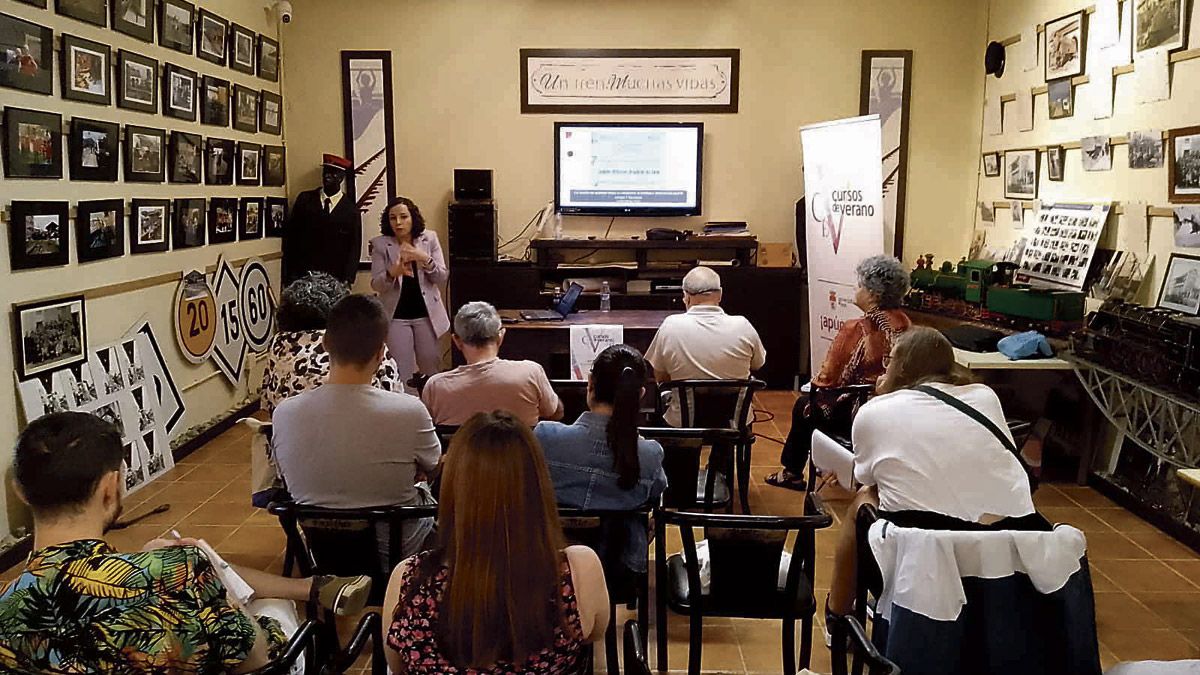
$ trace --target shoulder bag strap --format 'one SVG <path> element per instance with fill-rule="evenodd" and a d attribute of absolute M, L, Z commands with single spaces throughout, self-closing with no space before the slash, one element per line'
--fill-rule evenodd
<path fill-rule="evenodd" d="M 1016 447 L 1013 441 L 998 428 L 989 418 L 979 411 L 956 397 L 926 384 L 912 388 L 933 397 L 955 408 L 989 430 L 1016 458 L 1028 477 L 1032 490 L 1037 484 L 1037 480 L 1031 469 Z"/>

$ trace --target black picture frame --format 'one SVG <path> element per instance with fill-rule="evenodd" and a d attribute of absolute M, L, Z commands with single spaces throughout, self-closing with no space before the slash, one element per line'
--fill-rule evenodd
<path fill-rule="evenodd" d="M 112 98 L 112 86 L 111 67 L 112 59 L 111 48 L 107 45 L 68 34 L 63 34 L 60 64 L 61 76 L 61 96 L 66 99 L 111 106 Z"/>
<path fill-rule="evenodd" d="M 236 146 L 233 140 L 208 137 L 206 141 L 205 154 L 205 183 L 209 185 L 232 185 L 233 181 Z"/>
<path fill-rule="evenodd" d="M 258 105 L 259 91 L 241 85 L 233 84 L 233 104 L 232 108 L 233 118 L 233 127 L 238 130 L 253 133 L 258 133 Z"/>
<path fill-rule="evenodd" d="M 165 131 L 161 129 L 131 125 L 125 125 L 125 182 L 147 182 L 160 183 L 164 181 L 167 150 Z"/>
<path fill-rule="evenodd" d="M 226 65 L 226 59 L 229 31 L 229 21 L 204 8 L 200 8 L 198 14 L 196 22 L 196 55 L 202 59 L 222 66 Z"/>
<path fill-rule="evenodd" d="M 48 9 L 48 0 L 16 0 L 19 2 L 36 7 L 43 9 Z"/>
<path fill-rule="evenodd" d="M 1074 86 L 1072 78 L 1064 78 L 1059 80 L 1052 81 L 1047 83 L 1047 95 L 1048 119 L 1054 120 L 1072 117 L 1075 109 L 1074 98 Z"/>
<path fill-rule="evenodd" d="M 255 70 L 256 33 L 249 29 L 236 23 L 231 23 L 228 44 L 229 53 L 228 64 L 233 70 L 253 75 Z"/>
<path fill-rule="evenodd" d="M 170 132 L 168 154 L 169 160 L 168 179 L 169 183 L 190 184 L 201 184 L 204 167 L 204 145 L 203 138 L 198 134 L 174 130 Z"/>
<path fill-rule="evenodd" d="M 1055 182 L 1059 182 L 1063 181 L 1065 169 L 1065 151 L 1063 147 L 1059 145 L 1055 145 L 1046 147 L 1046 171 L 1048 180 Z"/>
<path fill-rule="evenodd" d="M 1045 40 L 1043 65 L 1045 82 L 1083 75 L 1086 71 L 1087 11 L 1078 10 L 1044 23 L 1043 33 Z M 1076 59 L 1070 60 L 1063 64 L 1055 63 L 1055 70 L 1051 72 L 1052 58 L 1057 51 L 1057 47 L 1051 40 L 1062 40 L 1064 45 L 1069 45 L 1071 40 L 1075 40 L 1074 53 L 1078 55 L 1078 63 L 1070 67 L 1063 67 Z M 1078 25 L 1073 25 L 1073 20 Z"/>
<path fill-rule="evenodd" d="M 1020 149 L 1018 150 L 1007 150 L 1003 153 L 1001 169 L 1001 175 L 1004 182 L 1004 195 L 1007 200 L 1031 200 L 1037 198 L 1039 183 L 1039 152 L 1035 149 Z M 1011 166 L 1010 160 L 1023 158 L 1032 162 L 1032 182 L 1026 185 L 1023 178 L 1020 183 L 1013 183 L 1008 174 Z M 1021 186 L 1030 188 L 1030 191 L 1021 191 Z"/>
<path fill-rule="evenodd" d="M 111 24 L 113 29 L 151 44 L 154 38 L 154 0 L 111 0 Z"/>
<path fill-rule="evenodd" d="M 124 50 L 119 50 L 117 58 L 118 67 L 117 74 L 117 107 L 149 113 L 158 113 L 159 69 L 159 62 L 155 59 Z"/>
<path fill-rule="evenodd" d="M 258 77 L 273 82 L 278 82 L 280 62 L 280 47 L 277 41 L 260 34 L 258 40 L 256 60 Z"/>
<path fill-rule="evenodd" d="M 266 237 L 282 237 L 285 230 L 289 205 L 287 199 L 282 197 L 266 197 L 264 205 L 264 229 Z"/>
<path fill-rule="evenodd" d="M 1159 308 L 1169 309 L 1192 316 L 1200 316 L 1200 297 L 1190 297 L 1191 293 L 1198 289 L 1192 288 L 1185 289 L 1189 294 L 1176 297 L 1168 296 L 1168 286 L 1175 281 L 1200 271 L 1200 256 L 1171 252 L 1155 306 Z"/>
<path fill-rule="evenodd" d="M 261 182 L 262 186 L 275 187 L 284 186 L 286 182 L 286 148 L 281 145 L 263 145 L 261 157 Z"/>
<path fill-rule="evenodd" d="M 282 96 L 265 90 L 261 92 L 259 104 L 259 132 L 275 135 L 282 135 Z"/>
<path fill-rule="evenodd" d="M 132 200 L 128 216 L 130 253 L 135 254 L 162 252 L 168 250 L 170 243 L 170 228 L 171 202 L 166 199 L 147 199 L 137 198 Z"/>
<path fill-rule="evenodd" d="M 1170 203 L 1200 203 L 1200 138 L 1200 125 L 1169 129 L 1167 142 L 1164 148 L 1167 162 L 1168 199 Z"/>
<path fill-rule="evenodd" d="M 22 49 L 22 55 L 12 62 L 7 57 L 0 61 L 0 86 L 47 95 L 53 95 L 53 77 L 54 31 L 48 27 L 4 14 L 0 14 L 0 46 L 6 50 Z"/>
<path fill-rule="evenodd" d="M 398 177 L 395 139 L 392 55 L 391 50 L 342 50 L 341 55 L 341 69 L 344 157 L 350 160 L 353 167 L 363 164 L 380 150 L 378 139 L 366 137 L 361 127 L 356 127 L 355 120 L 382 102 L 383 128 L 383 155 L 377 159 L 384 165 L 375 175 L 382 178 L 381 201 L 384 193 L 389 204 L 397 198 Z M 357 198 L 358 188 L 353 170 L 347 173 L 345 193 Z M 361 95 L 364 89 L 363 66 L 379 73 L 370 78 L 370 93 L 365 96 Z M 370 256 L 364 253 L 359 265 L 370 265 Z M 375 94 L 376 83 L 381 91 L 382 97 Z M 352 67 L 353 63 L 358 65 L 358 70 Z M 364 176 L 363 181 L 373 180 Z M 369 181 L 364 191 L 370 187 Z"/>
<path fill-rule="evenodd" d="M 192 54 L 194 50 L 194 33 L 193 29 L 196 16 L 196 9 L 194 4 L 185 0 L 159 0 L 159 45 L 168 48 L 187 54 Z"/>
<path fill-rule="evenodd" d="M 68 142 L 68 161 L 71 181 L 91 181 L 114 182 L 118 180 L 120 163 L 120 128 L 118 124 L 109 122 L 75 117 L 71 121 Z"/>
<path fill-rule="evenodd" d="M 69 203 L 65 201 L 19 201 L 13 200 L 10 207 L 9 233 L 10 251 L 10 266 L 13 271 L 64 265 L 69 263 Z"/>
<path fill-rule="evenodd" d="M 239 240 L 259 239 L 264 237 L 264 199 L 260 197 L 244 197 L 240 199 L 238 218 L 238 232 Z"/>
<path fill-rule="evenodd" d="M 162 109 L 163 115 L 173 117 L 187 121 L 196 121 L 197 115 L 197 72 L 167 62 L 164 67 L 162 78 Z"/>
<path fill-rule="evenodd" d="M 237 220 L 239 204 L 236 198 L 214 198 L 209 198 L 208 229 L 208 240 L 210 244 L 231 242 L 236 241 L 237 233 Z"/>
<path fill-rule="evenodd" d="M 200 112 L 201 124 L 224 127 L 230 127 L 231 90 L 229 81 L 204 74 L 202 78 L 202 89 L 200 99 Z"/>
<path fill-rule="evenodd" d="M 62 118 L 61 114 L 5 106 L 4 111 L 4 131 L 3 156 L 4 174 L 6 178 L 63 178 L 62 141 Z"/>
<path fill-rule="evenodd" d="M 107 27 L 108 10 L 106 0 L 55 0 L 55 13 L 98 26 Z"/>
<path fill-rule="evenodd" d="M 997 152 L 984 153 L 983 160 L 983 169 L 985 177 L 998 177 L 1000 174 L 1000 154 Z"/>
<path fill-rule="evenodd" d="M 86 303 L 82 294 L 13 305 L 13 318 L 15 357 L 14 362 L 18 376 L 22 381 L 38 374 L 85 362 L 88 357 L 86 318 Z M 68 330 L 72 339 L 60 340 L 61 333 L 54 333 L 55 354 L 39 354 L 37 334 L 54 328 Z"/>
<path fill-rule="evenodd" d="M 236 175 L 236 181 L 238 185 L 249 185 L 256 186 L 261 184 L 262 148 L 260 144 L 242 141 L 237 144 L 236 163 L 235 169 Z"/>
<path fill-rule="evenodd" d="M 205 198 L 178 198 L 173 201 L 173 250 L 200 247 L 206 245 L 206 225 L 207 207 Z"/>
<path fill-rule="evenodd" d="M 76 207 L 76 246 L 78 261 L 87 262 L 124 256 L 125 204 L 123 199 L 79 201 Z"/>

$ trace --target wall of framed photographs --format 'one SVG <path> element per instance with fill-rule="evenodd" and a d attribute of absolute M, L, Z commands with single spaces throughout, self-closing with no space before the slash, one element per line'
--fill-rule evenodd
<path fill-rule="evenodd" d="M 218 259 L 263 258 L 273 282 L 278 284 L 280 242 L 267 212 L 272 204 L 286 204 L 280 27 L 262 3 L 221 0 L 0 0 L 0 149 L 4 164 L 0 179 L 0 270 L 0 303 L 11 316 L 3 324 L 6 344 L 21 344 L 11 307 L 40 300 L 85 295 L 87 348 L 119 340 L 131 326 L 146 319 L 159 337 L 173 334 L 172 306 L 178 278 L 154 283 L 182 270 L 212 266 Z M 211 364 L 193 365 L 168 338 L 162 342 L 165 360 L 187 403 L 185 429 L 220 416 L 246 397 L 261 371 L 252 367 L 240 386 L 232 389 Z M 24 422 L 16 386 L 0 387 L 0 437 L 13 439 Z M 0 513 L 0 535 L 27 521 L 24 510 L 10 493 Z M 0 372 L 15 372 L 20 349 L 0 348 Z M 209 217 L 220 199 L 237 204 L 233 219 Z M 0 446 L 0 463 L 9 462 L 10 443 Z"/>
<path fill-rule="evenodd" d="M 1183 0 L 1097 2 L 1062 0 L 1017 0 L 991 4 L 988 39 L 1007 44 L 1007 61 L 1003 77 L 986 76 L 978 200 L 999 208 L 990 224 L 976 211 L 974 227 L 986 237 L 985 250 L 1014 251 L 1034 236 L 1031 217 L 1041 203 L 1112 201 L 1113 207 L 1100 247 L 1134 252 L 1143 263 L 1144 280 L 1136 300 L 1151 306 L 1156 305 L 1173 254 L 1200 254 L 1200 98 L 1200 12 Z M 1031 181 L 1013 180 L 1008 166 L 1032 149 L 1034 158 Z M 1018 202 L 1024 210 L 1022 225 L 1015 225 L 1012 215 Z M 1030 41 L 1037 43 L 1037 59 L 1031 59 Z"/>

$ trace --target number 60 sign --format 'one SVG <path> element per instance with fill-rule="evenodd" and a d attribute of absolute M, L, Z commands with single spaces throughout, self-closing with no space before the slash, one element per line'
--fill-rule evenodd
<path fill-rule="evenodd" d="M 186 358 L 193 363 L 202 363 L 210 357 L 235 387 L 240 381 L 248 349 L 259 353 L 267 348 L 273 328 L 274 306 L 267 269 L 259 259 L 252 259 L 243 264 L 240 277 L 223 257 L 218 262 L 212 288 L 202 272 L 194 270 L 185 273 L 176 295 L 174 316 L 177 340 Z"/>

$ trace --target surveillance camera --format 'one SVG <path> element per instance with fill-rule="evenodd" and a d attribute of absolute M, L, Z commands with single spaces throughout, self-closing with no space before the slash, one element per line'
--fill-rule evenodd
<path fill-rule="evenodd" d="M 287 0 L 278 0 L 274 5 L 275 12 L 281 22 L 287 24 L 291 22 L 293 17 L 293 10 L 292 3 Z"/>

